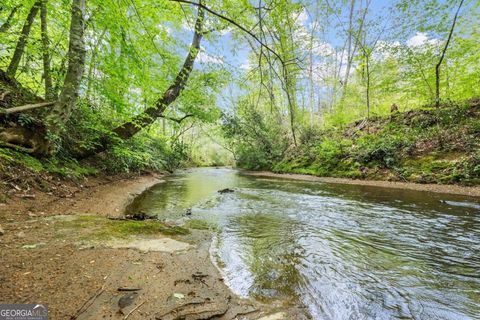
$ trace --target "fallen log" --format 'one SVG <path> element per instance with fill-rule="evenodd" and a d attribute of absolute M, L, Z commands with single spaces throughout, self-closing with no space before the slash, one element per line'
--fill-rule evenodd
<path fill-rule="evenodd" d="M 54 101 L 50 102 L 44 102 L 40 103 L 23 105 L 23 106 L 14 107 L 6 109 L 0 109 L 0 115 L 5 115 L 22 112 L 38 108 L 50 106 L 54 105 Z"/>

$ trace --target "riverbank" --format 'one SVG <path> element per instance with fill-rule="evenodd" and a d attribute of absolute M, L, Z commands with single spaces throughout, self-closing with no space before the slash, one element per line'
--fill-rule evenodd
<path fill-rule="evenodd" d="M 402 182 L 425 184 L 443 184 L 463 186 L 480 186 L 480 99 L 472 99 L 467 101 L 446 103 L 437 108 L 428 107 L 400 112 L 394 112 L 388 115 L 376 116 L 346 124 L 319 128 L 313 127 L 301 129 L 296 143 L 291 142 L 286 131 L 277 132 L 267 126 L 258 132 L 246 129 L 234 135 L 236 149 L 237 167 L 258 171 L 262 170 L 290 174 L 304 174 L 321 177 Z"/>
<path fill-rule="evenodd" d="M 242 174 L 253 176 L 273 178 L 279 178 L 324 183 L 346 184 L 350 185 L 367 186 L 410 190 L 431 192 L 455 195 L 461 195 L 475 197 L 480 197 L 480 186 L 473 186 L 471 187 L 455 185 L 425 184 L 406 182 L 371 180 L 360 180 L 343 178 L 323 177 L 319 177 L 310 175 L 302 174 L 277 173 L 266 171 L 242 171 Z"/>
<path fill-rule="evenodd" d="M 107 217 L 119 217 L 132 198 L 147 188 L 162 181 L 162 175 L 143 175 L 134 177 L 110 178 L 106 177 L 85 179 L 81 184 L 64 184 L 61 193 L 32 190 L 5 190 L 10 195 L 0 207 L 0 261 L 0 276 L 2 283 L 0 298 L 1 303 L 39 303 L 48 304 L 51 319 L 178 319 L 185 315 L 188 319 L 205 319 L 215 316 L 219 319 L 232 319 L 240 315 L 247 319 L 301 319 L 306 317 L 300 308 L 287 308 L 279 304 L 262 305 L 257 302 L 235 296 L 224 283 L 221 274 L 210 260 L 211 233 L 207 230 L 198 230 L 164 224 L 157 221 L 132 221 L 112 220 Z"/>

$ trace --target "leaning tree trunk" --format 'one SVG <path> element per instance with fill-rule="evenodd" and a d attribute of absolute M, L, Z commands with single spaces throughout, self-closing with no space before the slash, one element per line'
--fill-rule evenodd
<path fill-rule="evenodd" d="M 173 83 L 156 102 L 154 106 L 149 107 L 140 114 L 136 116 L 131 120 L 115 128 L 113 132 L 117 137 L 123 139 L 129 139 L 141 130 L 155 122 L 164 112 L 169 105 L 175 101 L 184 89 L 193 68 L 194 63 L 200 49 L 200 44 L 203 37 L 204 11 L 200 0 L 199 4 L 193 39 L 187 56 L 181 69 L 177 75 Z M 101 138 L 97 147 L 91 150 L 80 152 L 79 157 L 85 158 L 96 154 L 106 150 L 111 143 L 110 138 L 106 136 Z"/>
<path fill-rule="evenodd" d="M 152 124 L 157 118 L 161 116 L 167 107 L 176 100 L 184 88 L 191 73 L 196 58 L 200 49 L 200 43 L 203 36 L 204 11 L 202 7 L 199 7 L 198 12 L 193 39 L 190 48 L 189 52 L 180 71 L 177 75 L 174 82 L 164 93 L 160 99 L 158 99 L 155 105 L 146 109 L 142 114 L 140 114 L 131 120 L 114 129 L 114 133 L 119 137 L 123 139 L 127 139 L 138 133 L 143 128 Z"/>
<path fill-rule="evenodd" d="M 40 7 L 40 2 L 36 1 L 30 10 L 21 32 L 20 36 L 10 63 L 8 67 L 6 72 L 7 76 L 14 78 L 17 70 L 26 45 L 27 41 L 32 25 Z"/>
<path fill-rule="evenodd" d="M 68 56 L 68 66 L 63 87 L 58 99 L 54 105 L 50 113 L 47 117 L 47 125 L 50 132 L 56 134 L 60 133 L 68 120 L 75 105 L 79 92 L 80 85 L 84 70 L 86 52 L 85 47 L 84 35 L 85 27 L 85 20 L 86 0 L 73 0 L 72 7 Z"/>
<path fill-rule="evenodd" d="M 40 15 L 41 19 L 41 26 L 42 50 L 44 75 L 45 91 L 45 99 L 49 100 L 54 98 L 52 80 L 50 70 L 50 56 L 49 41 L 47 23 L 47 0 L 42 0 L 41 3 Z"/>

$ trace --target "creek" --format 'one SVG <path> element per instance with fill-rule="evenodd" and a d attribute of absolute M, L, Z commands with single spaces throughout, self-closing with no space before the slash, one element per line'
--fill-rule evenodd
<path fill-rule="evenodd" d="M 167 220 L 185 219 L 185 212 L 191 207 L 191 218 L 203 220 L 217 227 L 216 256 L 225 275 L 227 283 L 235 293 L 268 302 L 272 299 L 281 299 L 287 304 L 303 304 L 315 319 L 480 319 L 480 201 L 474 198 L 397 189 L 297 181 L 247 176 L 234 169 L 199 168 L 181 171 L 143 193 L 134 202 L 131 208 Z M 235 192 L 217 193 L 222 188 L 232 188 Z"/>

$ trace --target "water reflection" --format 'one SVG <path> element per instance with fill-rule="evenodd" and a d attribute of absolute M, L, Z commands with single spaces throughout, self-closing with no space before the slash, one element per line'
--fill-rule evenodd
<path fill-rule="evenodd" d="M 229 285 L 239 294 L 252 296 L 264 300 L 279 298 L 306 305 L 315 319 L 465 319 L 480 318 L 480 214 L 478 199 L 402 190 L 343 185 L 323 184 L 240 176 L 235 170 L 221 169 L 197 169 L 180 173 L 145 193 L 135 201 L 132 210 L 139 210 L 165 218 L 180 217 L 186 208 L 193 207 L 193 216 L 217 224 L 220 228 L 218 253 L 223 262 Z M 237 192 L 219 195 L 216 191 L 226 187 L 235 188 Z"/>

